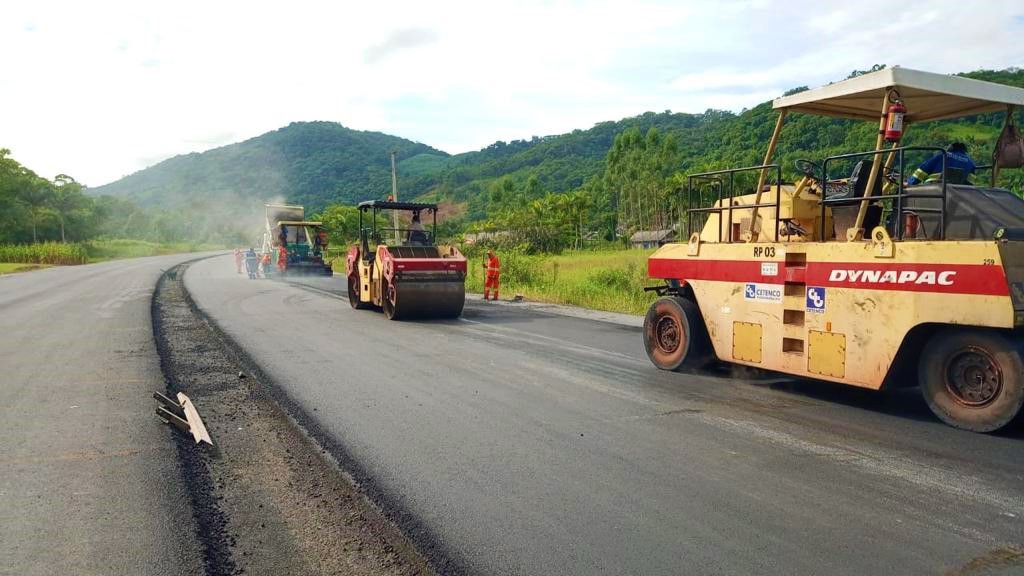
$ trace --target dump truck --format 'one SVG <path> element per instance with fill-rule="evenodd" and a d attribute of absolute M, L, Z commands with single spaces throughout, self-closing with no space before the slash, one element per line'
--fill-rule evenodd
<path fill-rule="evenodd" d="M 349 301 L 353 309 L 381 309 L 390 320 L 416 318 L 455 318 L 461 315 L 464 306 L 467 260 L 455 246 L 435 244 L 437 204 L 373 200 L 359 203 L 359 242 L 349 249 L 346 259 L 346 271 Z M 423 214 L 431 218 L 430 230 L 425 229 L 421 221 Z M 395 215 L 410 215 L 408 225 Z M 389 212 L 393 219 L 385 218 Z"/>
<path fill-rule="evenodd" d="M 328 248 L 328 235 L 321 222 L 304 220 L 304 206 L 292 205 L 265 204 L 266 218 L 266 226 L 261 247 L 261 255 L 269 253 L 274 264 L 278 259 L 278 246 L 285 246 L 287 253 L 287 266 L 284 271 L 284 275 L 333 275 L 333 269 L 327 256 Z"/>
<path fill-rule="evenodd" d="M 919 123 L 987 113 L 1004 113 L 1008 124 L 1016 107 L 1024 106 L 1024 89 L 896 67 L 776 99 L 777 121 L 762 164 L 687 175 L 684 242 L 664 245 L 648 258 L 648 276 L 662 283 L 649 288 L 660 295 L 647 312 L 642 338 L 652 364 L 664 370 L 694 369 L 716 360 L 875 390 L 917 385 L 937 418 L 953 426 L 979 432 L 997 431 L 1021 417 L 1024 395 L 1024 199 L 995 185 L 998 165 L 976 186 L 948 165 L 951 153 L 938 146 L 902 146 L 902 132 Z M 796 182 L 783 182 L 783 166 L 771 162 L 788 113 L 813 114 L 879 123 L 875 149 L 795 161 Z M 923 159 L 941 157 L 942 169 L 933 180 L 909 186 L 906 176 Z M 981 181 L 987 168 L 982 167 L 974 177 Z"/>

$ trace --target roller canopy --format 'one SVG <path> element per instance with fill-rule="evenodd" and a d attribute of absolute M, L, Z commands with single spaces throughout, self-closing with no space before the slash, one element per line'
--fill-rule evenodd
<path fill-rule="evenodd" d="M 360 202 L 357 207 L 362 210 L 371 209 L 371 208 L 397 210 L 408 210 L 412 211 L 425 210 L 437 210 L 437 204 L 431 203 L 400 202 L 376 200 Z"/>
<path fill-rule="evenodd" d="M 881 70 L 774 100 L 773 108 L 819 115 L 877 121 L 880 113 L 880 104 L 888 89 L 894 88 L 899 91 L 908 110 L 906 120 L 910 122 L 924 122 L 1005 110 L 1008 105 L 1024 106 L 1024 89 L 956 76 L 932 73 L 897 67 Z"/>
<path fill-rule="evenodd" d="M 322 226 L 323 223 L 320 221 L 300 221 L 286 220 L 282 220 L 277 222 L 278 225 L 306 226 Z"/>

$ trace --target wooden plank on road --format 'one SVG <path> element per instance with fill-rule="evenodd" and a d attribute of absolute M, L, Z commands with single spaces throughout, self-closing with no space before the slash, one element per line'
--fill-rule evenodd
<path fill-rule="evenodd" d="M 197 410 L 190 399 L 184 393 L 180 392 L 177 395 L 178 400 L 185 412 L 187 421 L 190 425 L 191 432 L 197 444 L 204 441 L 211 445 L 213 444 L 208 432 Z"/>

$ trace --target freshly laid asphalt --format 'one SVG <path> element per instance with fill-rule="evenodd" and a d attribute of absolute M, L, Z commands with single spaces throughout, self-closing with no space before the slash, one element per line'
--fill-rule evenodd
<path fill-rule="evenodd" d="M 189 501 L 184 489 L 172 432 L 155 418 L 152 391 L 166 389 L 153 339 L 150 309 L 152 293 L 162 270 L 196 255 L 178 255 L 57 268 L 0 277 L 0 551 L 0 574 L 36 575 L 75 574 L 117 575 L 202 574 L 203 568 Z"/>
<path fill-rule="evenodd" d="M 524 306 L 469 301 L 462 320 L 390 323 L 379 312 L 350 310 L 341 278 L 283 281 L 249 280 L 236 274 L 229 257 L 194 263 L 184 280 L 197 304 L 257 362 L 313 424 L 344 450 L 373 483 L 456 566 L 477 574 L 1024 574 L 1024 431 L 985 436 L 952 429 L 934 420 L 914 389 L 880 394 L 724 367 L 694 375 L 658 372 L 645 358 L 639 327 L 554 314 Z M 14 397 L 31 410 L 40 403 L 73 404 L 53 389 L 54 371 L 72 371 L 96 339 L 109 351 L 116 330 L 97 338 L 86 334 L 86 316 L 104 310 L 92 305 L 50 320 L 45 303 L 11 322 L 6 289 L 0 279 L 5 345 L 29 323 L 62 326 L 62 343 L 76 333 L 86 340 L 59 345 L 51 335 L 10 347 L 55 367 L 49 373 L 24 371 Z M 15 426 L 9 396 L 3 423 L 5 460 L 22 453 L 34 436 L 65 424 L 55 412 L 46 424 L 23 418 Z M 6 474 L 0 499 L 7 503 L 32 498 L 33 485 L 12 496 Z M 68 426 L 63 442 L 90 442 L 90 436 Z M 103 386 L 90 408 L 95 411 L 116 392 Z M 126 350 L 128 355 L 151 346 L 140 334 Z M 41 345 L 60 346 L 47 355 L 37 351 Z M 146 452 L 130 458 L 142 464 Z"/>

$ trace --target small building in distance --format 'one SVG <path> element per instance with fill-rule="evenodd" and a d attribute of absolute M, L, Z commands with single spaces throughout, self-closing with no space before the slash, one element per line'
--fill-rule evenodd
<path fill-rule="evenodd" d="M 665 229 L 663 230 L 637 231 L 630 237 L 629 241 L 632 248 L 641 248 L 645 249 L 652 248 L 656 248 L 668 243 L 674 242 L 676 235 L 675 231 L 671 229 Z"/>
<path fill-rule="evenodd" d="M 464 245 L 472 245 L 483 242 L 496 242 L 508 238 L 510 232 L 506 231 L 497 231 L 493 232 L 466 233 L 463 238 Z"/>

